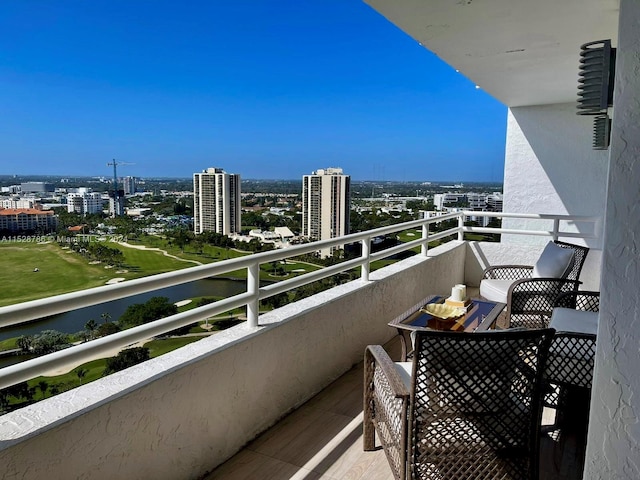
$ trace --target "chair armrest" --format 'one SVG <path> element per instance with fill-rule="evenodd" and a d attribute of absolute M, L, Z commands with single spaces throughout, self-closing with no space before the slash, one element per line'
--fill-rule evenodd
<path fill-rule="evenodd" d="M 498 265 L 496 266 L 491 266 L 486 268 L 483 272 L 482 278 L 492 279 L 513 280 L 527 278 L 531 278 L 533 266 L 525 265 Z"/>
<path fill-rule="evenodd" d="M 554 303 L 556 307 L 570 308 L 583 311 L 599 312 L 599 304 L 600 292 L 580 290 L 578 291 L 574 291 L 561 293 L 556 299 Z"/>
<path fill-rule="evenodd" d="M 510 291 L 525 291 L 523 290 L 538 292 L 536 291 L 547 293 L 550 289 L 549 287 L 553 286 L 565 289 L 560 293 L 577 293 L 579 285 L 583 283 L 578 280 L 571 280 L 564 278 L 537 277 L 535 278 L 522 278 L 514 282 L 510 287 Z"/>
<path fill-rule="evenodd" d="M 544 375 L 545 379 L 553 383 L 590 388 L 592 383 L 597 337 L 593 334 L 558 331 L 552 341 Z"/>
<path fill-rule="evenodd" d="M 363 417 L 363 447 L 365 451 L 374 450 L 376 434 L 385 451 L 395 478 L 402 479 L 406 478 L 408 430 L 408 417 L 410 394 L 409 390 L 402 380 L 393 362 L 384 349 L 379 345 L 370 345 L 365 349 L 364 362 L 364 394 Z"/>
<path fill-rule="evenodd" d="M 368 345 L 365 351 L 365 371 L 372 367 L 378 369 L 387 380 L 392 393 L 395 398 L 408 398 L 410 393 L 400 376 L 393 362 L 386 351 L 379 345 Z"/>
<path fill-rule="evenodd" d="M 551 316 L 555 303 L 556 298 L 562 293 L 572 291 L 577 291 L 581 281 L 553 278 L 533 278 L 531 279 L 523 279 L 515 281 L 511 286 L 507 294 L 508 310 L 508 315 L 510 323 L 513 315 L 536 316 L 547 319 L 543 322 L 546 325 Z"/>

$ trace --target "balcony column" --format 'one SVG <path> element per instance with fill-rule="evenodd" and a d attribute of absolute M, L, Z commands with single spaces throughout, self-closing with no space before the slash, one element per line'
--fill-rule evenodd
<path fill-rule="evenodd" d="M 595 372 L 591 405 L 587 451 L 584 479 L 640 479 L 640 467 L 638 463 L 640 456 L 640 378 L 638 374 L 640 334 L 640 248 L 638 240 L 640 236 L 640 137 L 640 60 L 640 35 L 637 28 L 640 23 L 640 3 L 636 0 L 620 0 L 615 88 L 606 205 L 601 283 L 601 300 Z"/>

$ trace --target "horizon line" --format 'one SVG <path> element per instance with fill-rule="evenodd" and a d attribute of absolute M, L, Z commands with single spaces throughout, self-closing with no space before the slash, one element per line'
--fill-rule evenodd
<path fill-rule="evenodd" d="M 471 184 L 480 183 L 497 183 L 502 184 L 503 180 L 454 180 L 450 179 L 440 180 L 405 180 L 383 179 L 357 179 L 348 174 L 344 174 L 351 177 L 352 181 L 378 183 L 390 182 L 399 183 L 444 183 L 463 184 L 467 183 Z M 17 177 L 61 178 L 87 179 L 112 178 L 110 175 L 77 175 L 55 174 L 0 174 L 0 178 L 6 177 L 10 178 Z M 193 177 L 161 176 L 149 176 L 123 175 L 118 178 L 134 177 L 140 179 L 144 179 L 151 180 L 155 179 L 160 180 L 187 180 L 191 181 Z M 294 181 L 301 182 L 303 178 L 243 178 L 240 173 L 241 181 Z"/>

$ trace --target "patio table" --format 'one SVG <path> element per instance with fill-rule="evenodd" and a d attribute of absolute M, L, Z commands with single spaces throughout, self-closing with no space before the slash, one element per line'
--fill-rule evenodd
<path fill-rule="evenodd" d="M 495 327 L 497 319 L 507 304 L 476 299 L 472 299 L 468 311 L 460 317 L 452 320 L 443 320 L 426 313 L 422 308 L 431 303 L 443 303 L 446 297 L 436 295 L 432 295 L 426 298 L 413 308 L 388 323 L 389 326 L 396 328 L 401 338 L 402 357 L 405 362 L 409 353 L 407 346 L 407 337 L 414 331 L 427 329 L 444 330 L 463 332 L 472 332 L 485 331 Z"/>

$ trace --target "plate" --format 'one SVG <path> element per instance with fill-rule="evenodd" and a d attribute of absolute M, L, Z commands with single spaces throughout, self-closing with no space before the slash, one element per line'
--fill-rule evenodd
<path fill-rule="evenodd" d="M 421 310 L 435 317 L 443 319 L 454 319 L 460 317 L 466 313 L 466 309 L 463 307 L 456 307 L 444 304 L 435 303 L 433 304 L 428 304 L 424 307 Z"/>

